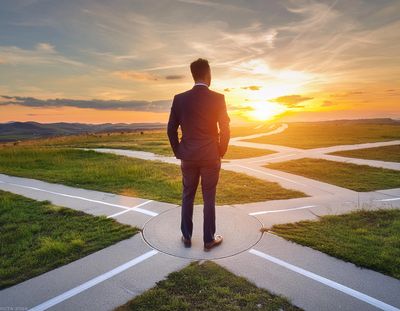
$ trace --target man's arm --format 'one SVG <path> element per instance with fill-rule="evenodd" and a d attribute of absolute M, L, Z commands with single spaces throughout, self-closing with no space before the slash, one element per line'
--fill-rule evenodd
<path fill-rule="evenodd" d="M 179 144 L 178 133 L 178 128 L 180 124 L 176 109 L 176 97 L 175 95 L 172 105 L 171 109 L 167 128 L 167 132 L 169 140 L 171 146 L 175 156 L 178 157 L 177 153 Z"/>
<path fill-rule="evenodd" d="M 226 97 L 222 96 L 222 101 L 218 117 L 218 122 L 220 133 L 219 132 L 220 137 L 219 150 L 220 155 L 222 158 L 225 154 L 227 150 L 230 138 L 230 129 L 229 125 L 230 119 L 227 113 L 225 98 Z"/>

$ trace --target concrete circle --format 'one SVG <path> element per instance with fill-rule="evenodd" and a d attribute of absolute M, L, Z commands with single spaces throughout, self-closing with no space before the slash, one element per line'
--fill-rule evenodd
<path fill-rule="evenodd" d="M 261 239 L 262 233 L 260 230 L 263 227 L 259 220 L 254 217 L 250 216 L 242 210 L 233 207 L 223 206 L 216 208 L 216 221 L 217 229 L 216 234 L 221 234 L 224 239 L 222 244 L 207 252 L 203 248 L 203 209 L 201 205 L 194 208 L 193 221 L 193 225 L 192 248 L 185 248 L 181 240 L 180 222 L 181 214 L 181 207 L 171 209 L 149 220 L 145 225 L 143 231 L 144 240 L 153 248 L 167 254 L 178 257 L 198 260 L 207 259 L 217 259 L 232 256 L 248 249 L 255 245 Z"/>

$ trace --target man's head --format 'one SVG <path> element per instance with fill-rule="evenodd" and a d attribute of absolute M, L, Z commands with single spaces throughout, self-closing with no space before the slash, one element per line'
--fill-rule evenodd
<path fill-rule="evenodd" d="M 209 64 L 207 60 L 205 59 L 200 58 L 190 64 L 190 67 L 193 78 L 195 82 L 201 82 L 206 84 L 210 87 L 211 79 L 211 72 Z"/>

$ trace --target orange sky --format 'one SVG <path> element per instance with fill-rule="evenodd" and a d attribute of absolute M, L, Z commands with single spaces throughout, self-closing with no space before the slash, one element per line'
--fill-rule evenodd
<path fill-rule="evenodd" d="M 231 1 L 227 2 L 182 0 L 172 1 L 119 1 L 118 5 L 89 0 L 83 5 L 77 0 L 55 2 L 51 4 L 45 1 L 5 1 L 2 5 L 0 19 L 0 122 L 17 121 L 101 123 L 166 122 L 173 95 L 193 87 L 188 64 L 199 56 L 209 59 L 213 76 L 212 89 L 225 95 L 229 112 L 234 123 L 255 122 L 266 120 L 307 121 L 351 118 L 400 117 L 400 2 L 395 0 L 379 1 L 368 0 L 350 1 Z"/>

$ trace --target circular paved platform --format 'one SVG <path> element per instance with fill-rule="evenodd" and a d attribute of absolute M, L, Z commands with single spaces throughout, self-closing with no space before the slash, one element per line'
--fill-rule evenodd
<path fill-rule="evenodd" d="M 194 208 L 193 222 L 194 226 L 191 248 L 185 248 L 181 242 L 180 219 L 181 208 L 180 207 L 169 210 L 149 220 L 144 227 L 143 232 L 143 236 L 146 242 L 152 247 L 160 251 L 177 257 L 193 259 L 199 260 L 204 259 L 217 259 L 232 256 L 248 249 L 255 245 L 260 239 L 262 235 L 261 230 L 262 224 L 254 217 L 250 216 L 242 210 L 232 207 L 216 207 L 217 230 L 216 234 L 221 234 L 224 238 L 223 244 L 207 252 L 203 251 L 203 242 L 202 238 L 203 232 L 202 228 L 203 224 L 203 206 Z"/>

